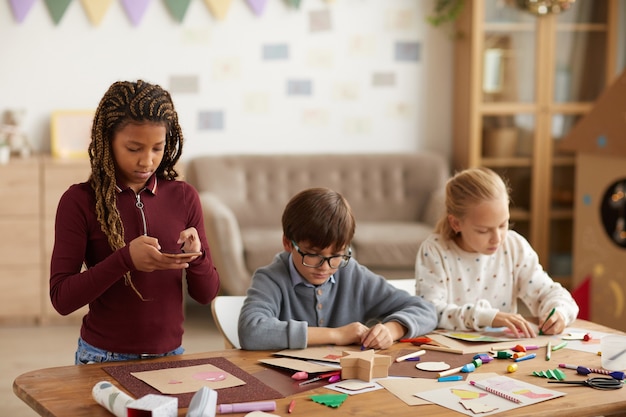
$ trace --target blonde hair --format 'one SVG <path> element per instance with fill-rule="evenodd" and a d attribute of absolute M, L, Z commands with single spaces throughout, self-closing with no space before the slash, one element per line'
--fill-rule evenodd
<path fill-rule="evenodd" d="M 498 199 L 504 195 L 509 199 L 511 189 L 502 177 L 492 170 L 488 168 L 481 167 L 479 168 L 471 168 L 458 172 L 446 182 L 445 214 L 439 220 L 435 227 L 435 232 L 447 239 L 451 239 L 455 237 L 456 233 L 449 224 L 448 216 L 451 215 L 459 219 L 463 219 L 467 214 L 468 210 L 483 202 Z"/>
<path fill-rule="evenodd" d="M 178 175 L 174 167 L 181 155 L 183 144 L 183 135 L 172 100 L 168 92 L 159 86 L 140 80 L 136 82 L 119 81 L 111 85 L 101 100 L 95 114 L 92 127 L 90 144 L 88 149 L 91 166 L 89 182 L 95 193 L 95 207 L 97 218 L 112 250 L 116 250 L 125 246 L 123 224 L 116 203 L 116 177 L 115 164 L 111 144 L 115 134 L 121 129 L 132 123 L 152 123 L 165 125 L 167 133 L 163 159 L 154 175 L 166 180 L 174 180 Z M 125 275 L 126 284 L 131 286 L 138 295 L 143 298 L 132 282 L 129 271 Z"/>

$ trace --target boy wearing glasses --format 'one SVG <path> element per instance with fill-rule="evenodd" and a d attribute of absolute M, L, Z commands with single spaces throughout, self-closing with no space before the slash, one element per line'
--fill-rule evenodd
<path fill-rule="evenodd" d="M 311 188 L 296 194 L 288 203 L 282 215 L 284 252 L 277 254 L 272 263 L 255 271 L 250 288 L 240 314 L 238 326 L 240 343 L 243 349 L 254 350 L 296 349 L 325 344 L 343 345 L 360 344 L 363 348 L 385 349 L 402 337 L 413 337 L 431 332 L 436 327 L 438 319 L 433 305 L 421 298 L 398 289 L 351 258 L 350 244 L 355 231 L 355 220 L 348 202 L 341 194 L 327 188 Z"/>

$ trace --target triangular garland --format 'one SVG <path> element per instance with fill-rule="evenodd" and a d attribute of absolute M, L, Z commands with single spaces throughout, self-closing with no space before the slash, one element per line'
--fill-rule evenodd
<path fill-rule="evenodd" d="M 288 6 L 290 6 L 297 9 L 299 8 L 301 4 L 301 0 L 285 0 Z"/>
<path fill-rule="evenodd" d="M 29 12 L 31 8 L 35 1 L 36 0 L 10 0 L 10 4 L 14 17 L 18 23 L 22 23 Z"/>
<path fill-rule="evenodd" d="M 121 0 L 122 5 L 133 25 L 134 26 L 138 26 L 142 19 L 148 7 L 151 0 Z"/>
<path fill-rule="evenodd" d="M 45 3 L 52 18 L 55 24 L 57 26 L 65 13 L 71 1 L 72 0 L 45 0 Z"/>
<path fill-rule="evenodd" d="M 192 0 L 165 0 L 165 4 L 175 20 L 179 22 L 183 21 L 191 1 Z"/>
<path fill-rule="evenodd" d="M 268 0 L 246 0 L 248 4 L 255 14 L 255 15 L 260 16 L 262 15 L 266 5 L 267 1 Z"/>
<path fill-rule="evenodd" d="M 100 24 L 104 16 L 108 10 L 113 0 L 80 0 L 84 10 L 93 26 L 97 26 Z"/>
<path fill-rule="evenodd" d="M 206 5 L 214 16 L 219 20 L 223 20 L 225 17 L 230 7 L 232 0 L 205 0 Z"/>

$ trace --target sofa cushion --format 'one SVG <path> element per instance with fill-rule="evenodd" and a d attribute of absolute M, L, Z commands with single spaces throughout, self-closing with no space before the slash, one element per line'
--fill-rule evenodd
<path fill-rule="evenodd" d="M 366 265 L 372 270 L 381 269 L 414 269 L 417 253 L 421 243 L 433 229 L 431 225 L 414 222 L 357 222 L 356 232 L 353 241 L 354 254 L 360 263 Z"/>
<path fill-rule="evenodd" d="M 282 240 L 282 230 L 280 227 L 276 228 L 253 228 L 249 227 L 241 230 L 242 237 L 244 248 L 244 253 L 245 263 L 249 271 L 253 272 L 258 268 L 270 264 L 277 253 L 283 251 Z"/>

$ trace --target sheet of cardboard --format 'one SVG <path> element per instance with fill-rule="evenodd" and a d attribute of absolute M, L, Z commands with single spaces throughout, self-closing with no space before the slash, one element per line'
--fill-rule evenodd
<path fill-rule="evenodd" d="M 159 391 L 163 394 L 178 394 L 191 392 L 195 392 L 205 386 L 215 390 L 237 386 L 246 384 L 245 382 L 213 365 L 209 364 L 177 368 L 168 368 L 156 370 L 137 372 L 131 372 L 131 375 L 143 381 Z"/>
<path fill-rule="evenodd" d="M 386 378 L 375 381 L 409 406 L 430 404 L 430 402 L 416 396 L 417 393 L 427 391 L 436 390 L 434 389 L 445 387 L 450 382 L 439 382 L 435 379 L 415 378 Z M 497 373 L 477 373 L 472 375 L 472 379 L 478 381 L 490 377 L 497 376 Z"/>
<path fill-rule="evenodd" d="M 341 346 L 329 345 L 327 346 L 318 346 L 301 349 L 287 349 L 274 353 L 274 355 L 301 359 L 314 360 L 329 362 L 339 363 L 344 351 L 359 351 L 361 350 L 353 346 Z"/>
<path fill-rule="evenodd" d="M 443 346 L 427 345 L 421 345 L 421 349 L 430 350 L 441 351 L 459 354 L 480 353 L 492 350 L 504 350 L 509 349 L 517 345 L 536 345 L 540 347 L 545 347 L 550 339 L 554 342 L 554 336 L 544 335 L 533 338 L 526 338 L 516 339 L 512 341 L 498 342 L 473 342 L 456 339 L 445 336 L 444 334 L 432 333 L 427 336 Z"/>
<path fill-rule="evenodd" d="M 304 360 L 292 358 L 270 358 L 259 360 L 259 362 L 269 365 L 291 370 L 295 372 L 304 371 L 310 374 L 315 373 L 330 372 L 339 368 L 335 365 L 325 365 Z"/>

